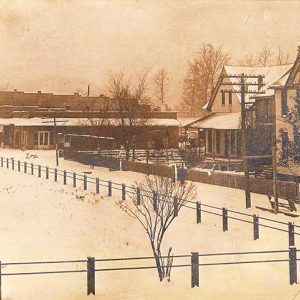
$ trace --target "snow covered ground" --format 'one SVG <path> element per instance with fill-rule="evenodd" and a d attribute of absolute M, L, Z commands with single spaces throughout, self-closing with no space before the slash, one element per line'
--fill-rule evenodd
<path fill-rule="evenodd" d="M 89 187 L 89 191 L 83 191 L 83 187 L 79 186 L 75 189 L 70 185 L 63 185 L 61 177 L 56 184 L 51 173 L 49 180 L 0 167 L 0 209 L 2 213 L 0 221 L 0 258 L 2 262 L 43 260 L 63 260 L 84 259 L 88 256 L 99 258 L 147 256 L 152 254 L 146 235 L 141 227 L 136 221 L 125 214 L 115 203 L 121 194 L 114 191 L 112 198 L 107 197 L 107 190 L 102 189 L 100 195 L 94 194 L 94 187 Z M 86 273 L 3 277 L 2 290 L 3 299 L 188 299 L 300 299 L 299 285 L 289 286 L 288 262 L 283 263 L 253 264 L 200 267 L 200 288 L 190 289 L 190 268 L 173 268 L 171 282 L 160 284 L 155 270 L 145 270 L 102 272 L 96 273 L 96 296 L 86 296 Z M 288 234 L 260 227 L 260 240 L 253 241 L 252 225 L 229 219 L 229 231 L 223 234 L 221 217 L 204 214 L 202 224 L 195 224 L 195 210 L 183 209 L 167 233 L 164 243 L 165 250 L 172 245 L 175 255 L 186 254 L 196 251 L 207 253 L 276 250 L 288 250 Z M 243 191 L 217 186 L 196 183 L 198 194 L 197 200 L 209 204 L 245 212 Z M 132 172 L 113 171 L 103 168 L 91 169 L 78 163 L 60 159 L 60 169 L 79 172 L 92 171 L 91 176 L 122 183 L 130 184 L 137 180 L 141 180 L 144 175 Z M 274 259 L 288 259 L 288 253 L 267 255 L 252 255 L 200 258 L 200 262 L 235 261 Z M 8 266 L 3 268 L 2 272 L 24 272 L 35 270 L 81 269 L 86 267 L 83 263 L 66 265 L 24 266 Z M 55 166 L 54 151 L 29 151 L 37 154 L 39 158 L 26 160 L 42 165 Z M 130 266 L 137 265 L 154 265 L 152 261 L 139 262 L 104 262 L 95 264 L 97 268 Z M 0 156 L 11 157 L 25 161 L 27 151 L 0 150 Z M 266 196 L 252 194 L 253 207 L 257 205 L 270 207 Z M 251 208 L 246 213 L 254 213 L 271 218 L 276 216 Z M 284 221 L 293 221 L 300 226 L 300 220 L 280 215 L 275 218 Z M 191 263 L 187 257 L 173 261 L 176 263 Z M 300 245 L 298 236 L 295 245 Z"/>

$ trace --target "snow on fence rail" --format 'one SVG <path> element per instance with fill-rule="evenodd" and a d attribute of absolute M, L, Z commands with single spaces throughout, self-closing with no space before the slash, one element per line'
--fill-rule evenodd
<path fill-rule="evenodd" d="M 104 258 L 87 257 L 85 260 L 67 260 L 45 261 L 10 262 L 0 262 L 0 300 L 2 299 L 3 278 L 9 276 L 18 276 L 41 275 L 76 273 L 87 273 L 87 295 L 92 294 L 96 294 L 95 284 L 96 274 L 97 272 L 120 271 L 130 271 L 137 270 L 156 269 L 157 267 L 153 265 L 145 264 L 136 266 L 131 265 L 124 267 L 119 265 L 111 267 L 97 268 L 97 262 L 102 262 L 100 263 L 127 261 L 125 262 L 153 260 L 155 263 L 155 257 L 151 256 L 145 256 L 141 257 Z M 289 266 L 289 281 L 290 285 L 297 284 L 297 263 L 300 259 L 297 259 L 297 254 L 300 250 L 297 250 L 296 247 L 289 247 L 289 250 L 277 250 L 263 251 L 241 252 L 213 253 L 204 254 L 197 252 L 192 252 L 191 254 L 177 255 L 173 255 L 173 261 L 184 258 L 190 258 L 189 262 L 178 263 L 171 266 L 173 268 L 191 267 L 191 286 L 192 288 L 200 286 L 199 275 L 200 271 L 200 267 L 209 266 L 222 266 L 248 264 L 271 263 L 275 263 L 288 262 Z M 79 269 L 58 270 L 34 271 L 6 272 L 2 273 L 2 269 L 4 266 L 6 271 L 10 266 L 48 265 L 49 265 L 74 264 L 86 264 Z M 242 255 L 271 255 L 271 258 L 256 260 L 213 261 L 207 262 L 203 261 L 205 257 L 216 257 L 223 256 L 233 258 Z M 274 259 L 274 254 L 288 254 L 288 257 Z M 168 258 L 168 256 L 163 256 L 160 258 Z"/>
<path fill-rule="evenodd" d="M 17 161 L 13 158 L 6 158 L 0 157 L 0 166 L 9 169 L 21 171 L 25 173 L 33 175 L 37 173 L 38 177 L 42 177 L 43 173 L 45 174 L 45 178 L 49 180 L 49 174 L 53 174 L 54 180 L 56 183 L 59 177 L 62 177 L 64 186 L 71 180 L 73 187 L 77 187 L 79 181 L 83 183 L 83 189 L 87 190 L 89 185 L 94 185 L 96 194 L 99 194 L 101 189 L 107 189 L 107 195 L 111 198 L 113 195 L 113 190 L 121 191 L 121 200 L 126 201 L 126 195 L 131 198 L 134 196 L 138 206 L 140 205 L 143 197 L 150 197 L 153 201 L 153 207 L 158 200 L 157 197 L 163 197 L 163 195 L 151 193 L 147 191 L 127 186 L 123 183 L 118 183 L 107 180 L 87 176 L 86 174 L 79 174 L 75 172 L 71 172 L 64 170 L 60 170 L 56 168 L 52 168 L 31 163 Z M 288 233 L 288 242 L 289 246 L 295 246 L 295 236 L 300 234 L 295 231 L 295 228 L 300 228 L 300 226 L 296 225 L 292 222 L 288 222 L 288 223 L 260 216 L 256 214 L 251 215 L 247 213 L 232 210 L 222 207 L 213 206 L 199 201 L 186 201 L 186 204 L 181 205 L 186 209 L 189 209 L 195 211 L 196 223 L 199 224 L 202 222 L 202 214 L 204 213 L 221 217 L 222 221 L 222 226 L 223 232 L 229 231 L 229 220 L 233 220 L 245 223 L 252 224 L 253 230 L 253 239 L 256 240 L 260 238 L 260 227 L 271 229 L 281 232 Z M 178 216 L 178 200 L 175 196 L 172 202 L 174 206 L 173 212 L 176 217 Z M 163 202 L 170 202 L 168 200 L 158 199 Z"/>

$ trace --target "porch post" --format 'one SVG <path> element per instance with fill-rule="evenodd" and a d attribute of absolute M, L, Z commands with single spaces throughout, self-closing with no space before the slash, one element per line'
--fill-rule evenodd
<path fill-rule="evenodd" d="M 228 129 L 228 160 L 230 163 L 231 153 L 231 131 L 232 130 Z"/>
<path fill-rule="evenodd" d="M 215 129 L 212 129 L 212 148 L 213 160 L 215 160 L 216 152 L 216 138 Z"/>

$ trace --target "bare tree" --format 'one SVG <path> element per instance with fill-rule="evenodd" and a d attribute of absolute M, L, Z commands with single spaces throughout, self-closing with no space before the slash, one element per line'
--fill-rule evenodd
<path fill-rule="evenodd" d="M 116 114 L 115 119 L 116 125 L 121 129 L 121 142 L 124 146 L 126 154 L 126 158 L 128 159 L 130 150 L 133 149 L 133 154 L 135 154 L 135 144 L 136 136 L 140 134 L 143 127 L 150 124 L 150 108 L 147 104 L 149 101 L 147 94 L 148 77 L 149 71 L 145 70 L 142 74 L 138 74 L 134 77 L 129 75 L 123 70 L 111 75 L 108 84 L 108 92 L 114 101 L 114 107 Z M 135 78 L 135 81 L 131 78 Z"/>
<path fill-rule="evenodd" d="M 278 51 L 278 53 L 276 59 L 277 65 L 284 65 L 289 63 L 290 62 L 289 59 L 289 54 L 288 52 L 284 53 L 279 46 Z"/>
<path fill-rule="evenodd" d="M 259 53 L 257 59 L 258 65 L 263 66 L 267 66 L 271 64 L 273 56 L 273 53 L 271 47 L 269 47 L 267 41 L 266 43 Z"/>
<path fill-rule="evenodd" d="M 169 82 L 169 79 L 168 74 L 165 68 L 161 68 L 154 76 L 154 83 L 157 96 L 158 94 L 158 99 L 159 103 L 164 104 L 165 102 L 166 94 Z"/>
<path fill-rule="evenodd" d="M 143 182 L 137 183 L 133 186 L 133 190 L 139 188 L 141 192 L 140 203 L 137 199 L 131 192 L 129 195 L 132 201 L 121 201 L 119 205 L 128 215 L 136 219 L 146 232 L 149 239 L 152 251 L 155 258 L 159 279 L 161 281 L 167 276 L 169 280 L 171 266 L 172 262 L 172 258 L 170 254 L 172 248 L 170 248 L 167 262 L 162 258 L 161 249 L 162 243 L 167 230 L 177 216 L 182 207 L 189 201 L 193 201 L 196 195 L 194 183 L 185 183 L 175 182 L 171 179 L 166 177 L 152 176 L 148 176 Z M 174 201 L 176 198 L 176 204 Z"/>
<path fill-rule="evenodd" d="M 257 65 L 257 62 L 254 55 L 252 54 L 247 54 L 239 61 L 239 65 L 243 66 L 252 67 Z"/>
<path fill-rule="evenodd" d="M 229 54 L 223 52 L 222 46 L 215 47 L 210 44 L 203 44 L 197 53 L 198 57 L 191 62 L 188 62 L 188 71 L 186 76 L 184 80 L 182 100 L 182 107 L 186 109 L 187 107 L 191 113 L 191 115 L 195 115 L 197 106 L 199 110 L 208 100 L 209 95 L 212 88 L 215 84 L 220 73 L 223 67 L 230 59 Z"/>

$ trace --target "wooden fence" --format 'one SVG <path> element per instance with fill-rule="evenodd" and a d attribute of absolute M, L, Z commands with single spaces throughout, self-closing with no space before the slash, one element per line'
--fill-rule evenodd
<path fill-rule="evenodd" d="M 66 154 L 65 159 L 71 159 L 85 164 L 101 166 L 116 170 L 120 170 L 120 166 L 125 171 L 131 171 L 151 175 L 165 176 L 166 177 L 174 178 L 175 175 L 174 166 L 169 166 L 164 164 L 139 162 L 122 160 L 121 164 L 117 158 L 113 157 L 102 157 L 98 155 L 78 152 L 70 152 Z M 186 175 L 185 179 L 190 181 L 216 185 L 232 188 L 240 189 L 244 189 L 244 176 L 232 173 L 224 173 L 215 171 L 211 176 L 208 172 L 199 170 L 185 170 Z M 278 180 L 278 194 L 280 198 L 287 199 L 299 204 L 299 184 L 295 182 L 284 181 Z M 273 196 L 273 181 L 268 179 L 262 179 L 251 176 L 250 179 L 250 186 L 251 192 L 266 195 Z"/>
<path fill-rule="evenodd" d="M 210 176 L 208 172 L 197 170 L 188 170 L 187 173 L 186 179 L 191 181 L 204 183 L 222 186 L 232 188 L 240 189 L 244 189 L 244 176 L 236 174 L 228 173 L 223 173 L 215 172 Z M 287 199 L 291 200 L 299 204 L 299 190 L 298 183 L 292 182 L 281 181 L 277 181 L 278 185 L 278 194 L 280 198 Z M 266 195 L 273 195 L 273 180 L 263 179 L 252 177 L 250 177 L 250 186 L 251 192 Z"/>
<path fill-rule="evenodd" d="M 86 295 L 96 294 L 96 274 L 101 272 L 122 271 L 144 270 L 157 268 L 154 264 L 155 260 L 154 256 L 111 258 L 97 258 L 88 256 L 86 260 L 67 260 L 45 261 L 10 262 L 0 262 L 0 300 L 2 300 L 3 278 L 14 276 L 25 276 L 53 274 L 86 273 L 87 285 Z M 191 254 L 177 255 L 173 255 L 173 262 L 182 259 L 190 258 L 188 262 L 172 264 L 172 268 L 180 268 L 187 267 L 191 268 L 191 288 L 200 287 L 200 267 L 207 266 L 215 267 L 216 266 L 223 266 L 247 264 L 288 263 L 289 277 L 289 285 L 297 284 L 297 254 L 298 250 L 294 247 L 289 247 L 288 250 L 254 251 L 250 252 L 216 253 L 206 253 L 192 252 Z M 65 265 L 76 264 L 76 268 L 64 270 L 60 268 L 59 270 L 31 271 L 32 272 L 22 270 L 18 271 L 10 272 L 9 268 L 14 266 L 14 270 L 20 266 L 39 265 Z M 284 257 L 274 259 L 269 257 L 262 259 L 247 259 L 242 261 L 238 260 L 234 261 L 231 259 L 228 261 L 212 260 L 212 258 L 225 257 L 229 256 L 230 258 L 235 257 L 244 256 L 270 255 L 286 254 Z M 121 267 L 117 266 L 108 268 L 102 266 L 106 262 L 112 262 L 117 263 L 121 261 L 125 262 L 136 261 L 144 261 L 143 265 Z M 152 261 L 153 265 L 146 264 L 145 261 Z M 79 270 L 77 264 L 85 264 Z M 205 262 L 205 257 L 210 257 L 209 262 Z M 101 263 L 101 267 L 97 267 L 97 263 Z M 161 258 L 167 258 L 167 256 L 161 256 Z M 1 271 L 5 267 L 5 272 Z"/>

